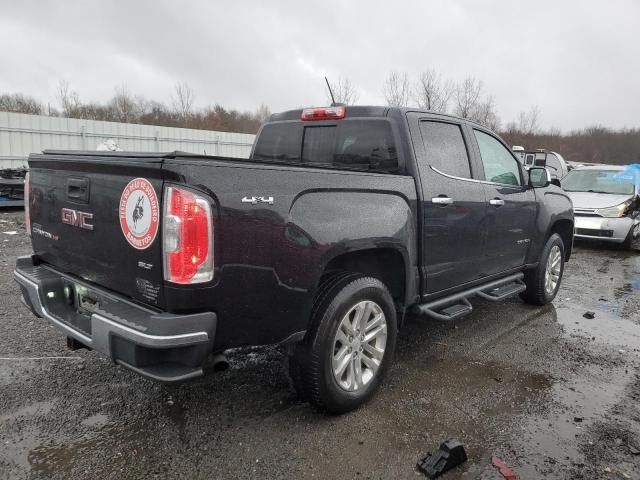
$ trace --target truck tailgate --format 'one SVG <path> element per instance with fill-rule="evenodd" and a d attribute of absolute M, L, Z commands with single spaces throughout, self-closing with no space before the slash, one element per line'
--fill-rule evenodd
<path fill-rule="evenodd" d="M 162 155 L 120 154 L 105 155 L 91 152 L 70 154 L 46 152 L 42 155 L 32 155 L 29 160 L 29 204 L 34 252 L 42 261 L 61 271 L 102 286 L 141 302 L 159 307 L 163 306 L 162 282 L 163 278 L 161 239 L 162 198 L 163 186 Z"/>

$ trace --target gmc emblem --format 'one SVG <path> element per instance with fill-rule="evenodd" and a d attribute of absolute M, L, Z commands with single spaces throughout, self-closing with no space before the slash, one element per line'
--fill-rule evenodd
<path fill-rule="evenodd" d="M 67 208 L 62 208 L 61 213 L 61 217 L 62 223 L 88 230 L 93 230 L 95 226 L 86 222 L 93 218 L 93 214 L 85 212 L 79 211 Z"/>

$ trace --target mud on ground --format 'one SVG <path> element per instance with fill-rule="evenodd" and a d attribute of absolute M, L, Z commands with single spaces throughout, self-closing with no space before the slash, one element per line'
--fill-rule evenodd
<path fill-rule="evenodd" d="M 262 348 L 233 351 L 230 369 L 181 386 L 164 386 L 141 378 L 114 365 L 93 352 L 66 350 L 64 338 L 46 323 L 33 317 L 21 304 L 11 274 L 16 256 L 31 253 L 19 213 L 3 211 L 0 215 L 0 479 L 53 478 L 420 478 L 415 469 L 416 461 L 451 436 L 465 443 L 469 460 L 443 479 L 502 479 L 490 463 L 491 454 L 501 457 L 522 479 L 640 479 L 640 256 L 600 245 L 578 245 L 566 269 L 564 283 L 553 305 L 537 309 L 514 298 L 499 305 L 474 301 L 474 314 L 451 324 L 411 318 L 400 333 L 396 360 L 381 391 L 368 406 L 341 417 L 327 416 L 298 401 L 286 377 L 287 360 L 277 348 Z M 587 309 L 595 312 L 595 319 L 582 318 Z"/>

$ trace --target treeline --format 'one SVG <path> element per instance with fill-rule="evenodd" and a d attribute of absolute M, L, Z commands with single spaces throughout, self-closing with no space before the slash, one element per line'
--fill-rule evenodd
<path fill-rule="evenodd" d="M 602 127 L 591 127 L 585 129 L 571 132 L 567 134 L 561 134 L 557 131 L 526 133 L 515 130 L 509 130 L 501 133 L 502 137 L 511 145 L 520 145 L 528 149 L 544 148 L 560 153 L 566 160 L 584 163 L 600 163 L 618 165 L 622 165 L 634 163 L 640 163 L 640 129 L 613 130 Z"/>
<path fill-rule="evenodd" d="M 58 107 L 46 106 L 34 98 L 21 94 L 0 94 L 0 111 L 55 116 L 71 118 L 174 127 L 221 131 L 253 134 L 270 114 L 268 107 L 264 105 L 252 112 L 229 109 L 217 104 L 201 108 L 194 108 L 194 91 L 186 84 L 177 84 L 170 105 L 132 94 L 125 85 L 116 88 L 113 97 L 105 103 L 82 101 L 79 94 L 70 88 L 66 82 L 61 82 L 57 90 L 56 97 Z"/>
<path fill-rule="evenodd" d="M 406 73 L 391 72 L 382 83 L 382 93 L 388 106 L 416 107 L 440 113 L 449 113 L 475 121 L 499 132 L 510 145 L 520 145 L 528 149 L 543 148 L 559 152 L 566 160 L 579 162 L 617 164 L 640 163 L 640 129 L 614 130 L 599 126 L 563 133 L 556 129 L 542 130 L 539 124 L 540 114 L 536 106 L 520 113 L 517 118 L 503 125 L 496 111 L 494 97 L 486 91 L 482 81 L 469 76 L 458 82 L 443 78 L 436 70 L 425 70 L 413 82 Z M 79 94 L 62 81 L 56 91 L 57 109 L 22 94 L 0 94 L 0 111 L 163 126 L 246 133 L 255 133 L 271 112 L 264 104 L 252 112 L 228 109 L 218 104 L 200 108 L 194 106 L 195 93 L 186 83 L 177 83 L 169 104 L 151 100 L 132 94 L 125 85 L 116 88 L 112 98 L 104 103 L 82 101 Z M 360 93 L 350 79 L 340 78 L 330 84 L 336 102 L 352 105 L 358 102 Z M 332 101 L 328 94 L 327 101 Z"/>
<path fill-rule="evenodd" d="M 584 163 L 595 163 L 618 164 L 640 163 L 640 129 L 614 130 L 599 126 L 591 127 L 563 134 L 558 129 L 541 130 L 539 123 L 539 110 L 535 106 L 518 114 L 517 118 L 504 125 L 497 114 L 493 95 L 487 92 L 482 81 L 474 77 L 469 76 L 458 82 L 445 78 L 434 69 L 427 69 L 412 80 L 405 72 L 391 72 L 386 78 L 382 86 L 382 92 L 388 106 L 415 107 L 439 113 L 451 114 L 477 122 L 499 132 L 510 145 L 519 145 L 529 149 L 538 149 L 542 148 L 559 152 L 566 160 Z M 359 97 L 358 89 L 347 79 L 341 79 L 331 85 L 336 101 L 347 104 L 355 103 Z"/>

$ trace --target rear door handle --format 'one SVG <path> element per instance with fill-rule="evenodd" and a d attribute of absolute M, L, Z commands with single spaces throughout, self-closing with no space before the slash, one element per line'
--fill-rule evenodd
<path fill-rule="evenodd" d="M 489 201 L 490 205 L 497 207 L 503 206 L 505 204 L 504 200 L 498 198 L 494 198 Z"/>
<path fill-rule="evenodd" d="M 446 206 L 454 203 L 454 201 L 452 198 L 443 196 L 439 196 L 437 197 L 433 197 L 431 200 L 432 203 L 444 206 Z"/>

